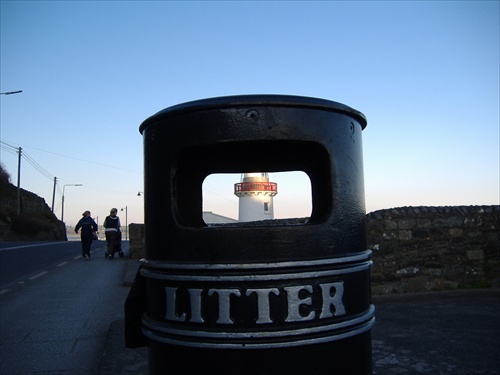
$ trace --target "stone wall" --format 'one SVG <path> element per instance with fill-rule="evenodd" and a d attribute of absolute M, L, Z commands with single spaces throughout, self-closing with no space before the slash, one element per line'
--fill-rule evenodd
<path fill-rule="evenodd" d="M 376 211 L 366 215 L 368 248 L 373 251 L 372 290 L 374 294 L 403 293 L 474 287 L 487 287 L 500 280 L 500 206 L 455 206 L 453 207 L 403 207 Z M 130 247 L 131 257 L 138 259 L 144 257 L 144 224 L 130 224 Z"/>
<path fill-rule="evenodd" d="M 500 278 L 500 206 L 455 206 L 453 207 L 406 207 L 390 209 L 373 212 L 367 215 L 367 228 L 368 248 L 373 250 L 372 289 L 374 294 L 400 293 L 473 287 L 490 286 Z"/>
<path fill-rule="evenodd" d="M 144 224 L 139 224 L 131 223 L 128 228 L 129 232 L 129 247 L 130 257 L 133 259 L 140 259 L 145 256 L 144 243 Z"/>

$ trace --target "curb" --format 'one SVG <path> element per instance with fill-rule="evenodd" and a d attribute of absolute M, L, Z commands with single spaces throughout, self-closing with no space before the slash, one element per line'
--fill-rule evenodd
<path fill-rule="evenodd" d="M 127 266 L 122 284 L 122 286 L 127 287 L 131 287 L 135 279 L 137 273 L 140 266 L 140 260 L 138 259 L 129 259 L 127 265 Z"/>

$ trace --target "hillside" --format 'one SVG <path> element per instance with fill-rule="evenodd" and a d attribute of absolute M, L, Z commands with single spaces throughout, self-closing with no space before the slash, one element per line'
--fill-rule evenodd
<path fill-rule="evenodd" d="M 0 242 L 15 241 L 62 241 L 67 240 L 65 225 L 54 215 L 44 199 L 31 192 L 20 188 L 20 215 L 17 217 L 17 187 L 11 184 L 9 180 L 9 176 L 1 166 L 0 169 Z"/>

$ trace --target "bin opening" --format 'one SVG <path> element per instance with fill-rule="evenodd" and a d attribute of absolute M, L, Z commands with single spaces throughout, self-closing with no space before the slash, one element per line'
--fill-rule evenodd
<path fill-rule="evenodd" d="M 332 196 L 331 169 L 329 154 L 321 143 L 298 141 L 250 142 L 231 142 L 215 145 L 191 147 L 187 147 L 179 152 L 174 165 L 174 171 L 172 183 L 172 189 L 174 205 L 174 217 L 181 226 L 204 227 L 208 224 L 203 220 L 204 202 L 206 198 L 203 192 L 204 181 L 211 175 L 231 174 L 236 177 L 228 186 L 230 194 L 234 194 L 234 184 L 240 182 L 240 176 L 246 173 L 265 172 L 273 176 L 279 173 L 299 173 L 309 181 L 308 187 L 309 193 L 308 197 L 300 198 L 309 201 L 309 217 L 308 224 L 325 221 L 332 210 L 333 200 Z M 248 186 L 241 186 L 243 194 Z M 205 210 L 218 213 L 216 209 Z M 280 187 L 280 191 L 287 191 Z M 237 205 L 239 200 L 235 196 Z M 273 208 L 268 205 L 268 209 Z"/>
<path fill-rule="evenodd" d="M 247 172 L 224 174 L 211 174 L 204 179 L 202 189 L 203 219 L 206 225 L 225 224 L 233 224 L 239 221 L 258 221 L 265 220 L 264 225 L 269 224 L 267 220 L 294 219 L 299 224 L 305 224 L 311 215 L 312 206 L 311 181 L 308 175 L 303 171 L 289 171 L 287 172 L 268 173 L 262 172 L 258 174 Z"/>

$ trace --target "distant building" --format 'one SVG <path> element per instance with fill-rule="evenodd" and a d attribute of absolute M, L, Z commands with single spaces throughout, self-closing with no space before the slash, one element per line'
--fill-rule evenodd
<path fill-rule="evenodd" d="M 277 193 L 277 183 L 269 181 L 269 177 L 268 173 L 246 173 L 242 175 L 241 182 L 234 184 L 234 194 L 239 197 L 239 221 L 244 222 L 266 220 L 270 220 L 274 219 L 274 211 L 273 198 Z"/>
<path fill-rule="evenodd" d="M 215 214 L 213 212 L 209 211 L 204 211 L 203 214 L 203 218 L 204 222 L 208 225 L 213 224 L 220 224 L 237 223 L 238 221 L 234 219 L 226 217 L 221 215 Z"/>

